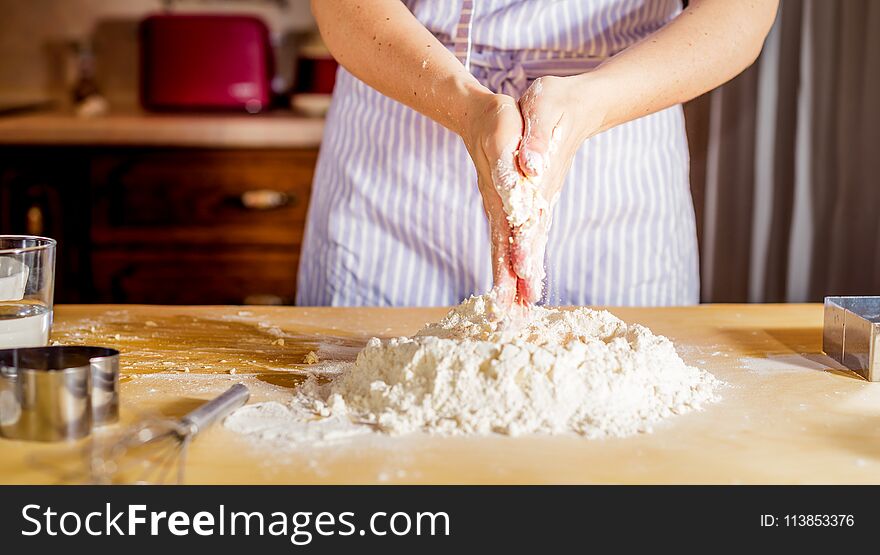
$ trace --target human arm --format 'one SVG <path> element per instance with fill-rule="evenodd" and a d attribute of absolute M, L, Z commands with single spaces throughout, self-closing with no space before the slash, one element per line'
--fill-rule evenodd
<path fill-rule="evenodd" d="M 516 290 L 516 279 L 509 260 L 510 233 L 498 195 L 493 186 L 492 171 L 497 160 L 503 158 L 512 162 L 522 134 L 522 120 L 515 100 L 509 96 L 493 94 L 476 80 L 448 49 L 427 30 L 399 0 L 312 0 L 312 9 L 324 40 L 334 57 L 350 72 L 369 86 L 427 116 L 461 136 L 475 164 L 479 186 L 490 228 L 494 282 L 502 301 L 510 302 Z"/>
<path fill-rule="evenodd" d="M 592 71 L 572 77 L 544 77 L 536 81 L 518 102 L 525 121 L 523 142 L 518 154 L 519 167 L 524 174 L 539 182 L 548 202 L 559 194 L 575 153 L 586 139 L 612 127 L 686 101 L 722 84 L 742 71 L 756 59 L 774 19 L 778 4 L 777 0 L 692 0 L 687 8 L 667 25 L 608 60 Z M 549 219 L 546 226 L 534 226 L 535 232 L 516 236 L 512 256 L 517 275 L 538 275 L 533 266 L 544 263 L 535 253 L 542 253 L 548 236 L 540 231 L 549 227 Z M 540 294 L 540 283 L 530 288 Z M 548 213 L 541 217 L 550 218 L 552 214 Z"/>

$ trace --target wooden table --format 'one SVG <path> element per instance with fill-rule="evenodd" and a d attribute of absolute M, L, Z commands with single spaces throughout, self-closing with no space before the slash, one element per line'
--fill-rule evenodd
<path fill-rule="evenodd" d="M 683 308 L 611 309 L 625 321 L 642 323 L 674 340 L 686 362 L 706 369 L 728 383 L 721 401 L 702 412 L 672 418 L 656 427 L 654 433 L 623 439 L 592 441 L 576 437 L 499 437 L 441 438 L 417 435 L 280 451 L 216 425 L 198 438 L 188 454 L 187 477 L 190 483 L 832 483 L 880 483 L 880 385 L 865 382 L 821 354 L 822 308 L 818 305 L 717 305 Z M 122 402 L 124 423 L 151 411 L 177 417 L 239 380 L 252 388 L 252 401 L 285 400 L 302 380 L 303 358 L 313 349 L 340 359 L 351 359 L 368 337 L 408 334 L 445 313 L 443 309 L 371 309 L 116 306 L 58 306 L 53 340 L 66 344 L 99 344 L 123 350 Z M 51 483 L 58 478 L 34 467 L 30 461 L 60 447 L 0 439 L 0 483 Z"/>

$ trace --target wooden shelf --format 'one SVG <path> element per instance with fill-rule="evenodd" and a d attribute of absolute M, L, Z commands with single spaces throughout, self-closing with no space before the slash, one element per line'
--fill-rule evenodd
<path fill-rule="evenodd" d="M 276 112 L 256 115 L 236 114 L 157 114 L 124 110 L 100 117 L 82 118 L 63 112 L 44 112 L 0 117 L 0 145 L 83 145 L 227 148 L 317 148 L 321 142 L 325 120 L 318 118 L 305 118 L 286 112 Z"/>

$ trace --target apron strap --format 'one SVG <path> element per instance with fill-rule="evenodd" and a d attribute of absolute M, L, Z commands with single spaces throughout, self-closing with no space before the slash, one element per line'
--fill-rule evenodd
<path fill-rule="evenodd" d="M 462 0 L 462 6 L 459 21 L 456 27 L 453 39 L 454 49 L 455 55 L 468 71 L 470 71 L 470 61 L 472 45 L 472 27 L 475 8 L 476 0 Z"/>

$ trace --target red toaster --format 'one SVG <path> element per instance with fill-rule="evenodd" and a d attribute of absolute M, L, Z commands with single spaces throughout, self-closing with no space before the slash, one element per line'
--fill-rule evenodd
<path fill-rule="evenodd" d="M 183 14 L 162 14 L 147 17 L 140 23 L 140 97 L 142 106 L 149 110 L 237 110 L 255 113 L 269 107 L 274 63 L 268 28 L 260 18 L 243 15 Z"/>

